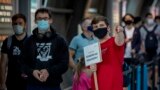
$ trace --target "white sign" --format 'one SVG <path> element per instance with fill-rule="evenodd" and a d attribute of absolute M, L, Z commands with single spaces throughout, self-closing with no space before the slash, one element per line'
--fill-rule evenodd
<path fill-rule="evenodd" d="M 87 66 L 98 63 L 102 61 L 101 55 L 101 51 L 99 43 L 95 43 L 84 47 L 84 51 L 85 65 Z"/>

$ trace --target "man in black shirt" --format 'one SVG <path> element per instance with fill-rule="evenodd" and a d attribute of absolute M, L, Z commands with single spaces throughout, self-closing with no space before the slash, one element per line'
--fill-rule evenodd
<path fill-rule="evenodd" d="M 27 37 L 26 28 L 26 17 L 22 14 L 15 14 L 12 18 L 12 24 L 13 30 L 15 34 L 11 36 L 4 40 L 1 50 L 1 54 L 0 71 L 0 89 L 4 89 L 7 88 L 7 90 L 26 90 L 26 80 L 25 80 L 27 76 L 22 72 L 21 67 L 21 59 L 20 59 L 22 54 L 22 50 L 24 41 Z"/>

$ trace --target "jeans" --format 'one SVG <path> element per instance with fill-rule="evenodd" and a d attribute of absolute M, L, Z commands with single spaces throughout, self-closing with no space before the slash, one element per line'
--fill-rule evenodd
<path fill-rule="evenodd" d="M 54 87 L 50 87 L 40 86 L 32 85 L 28 85 L 27 88 L 27 90 L 61 90 L 60 86 Z"/>

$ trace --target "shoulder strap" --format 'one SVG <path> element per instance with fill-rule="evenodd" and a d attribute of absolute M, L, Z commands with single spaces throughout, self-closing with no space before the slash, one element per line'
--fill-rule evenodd
<path fill-rule="evenodd" d="M 153 29 L 154 30 L 150 31 L 143 25 L 143 29 L 144 28 L 146 32 L 154 32 L 156 29 L 158 25 L 156 24 Z"/>
<path fill-rule="evenodd" d="M 155 31 L 158 25 L 156 24 L 152 31 L 153 33 Z"/>
<path fill-rule="evenodd" d="M 144 26 L 142 26 L 147 33 L 149 32 L 147 28 L 143 25 Z"/>
<path fill-rule="evenodd" d="M 126 39 L 126 34 L 125 27 L 123 27 L 124 31 L 123 29 L 124 36 Z"/>
<path fill-rule="evenodd" d="M 12 42 L 12 36 L 9 36 L 7 40 L 7 48 L 10 49 Z"/>

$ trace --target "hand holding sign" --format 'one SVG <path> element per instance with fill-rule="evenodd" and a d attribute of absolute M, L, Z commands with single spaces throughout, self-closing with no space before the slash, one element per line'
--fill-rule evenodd
<path fill-rule="evenodd" d="M 95 68 L 94 74 L 93 72 L 94 75 L 95 89 L 98 90 L 98 86 L 97 77 L 96 71 L 97 69 L 96 64 L 102 61 L 101 55 L 101 51 L 99 43 L 98 42 L 93 44 L 92 44 L 85 47 L 84 46 L 84 51 L 85 65 L 88 66 L 90 65 L 91 70 L 94 70 Z"/>

